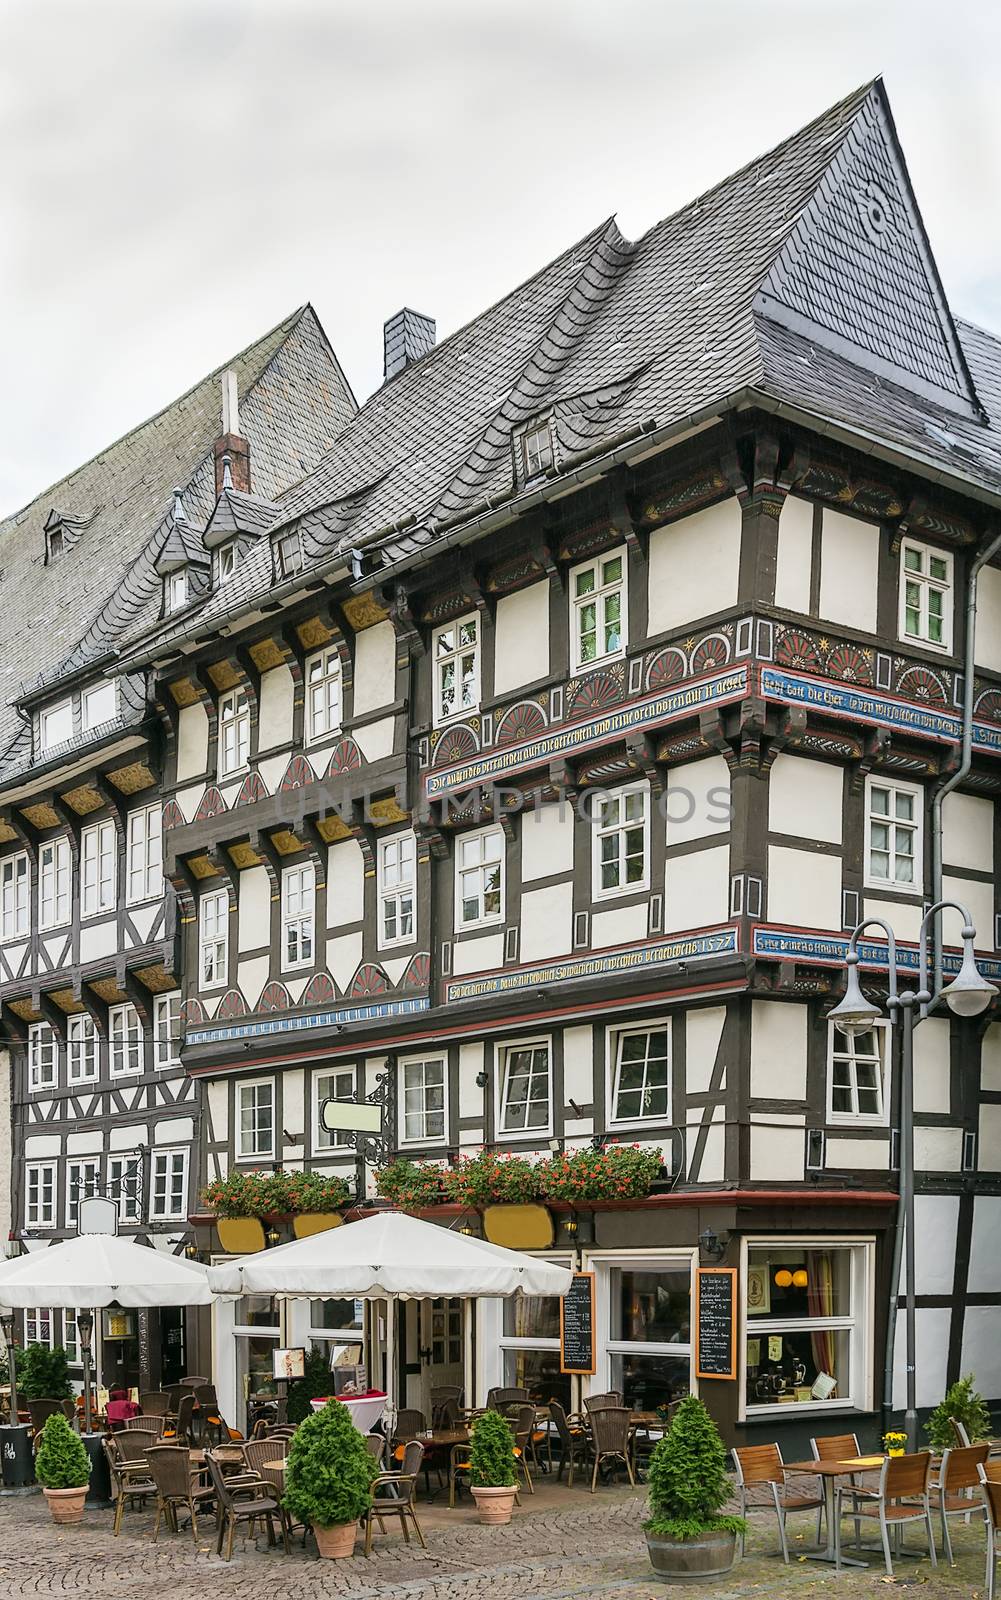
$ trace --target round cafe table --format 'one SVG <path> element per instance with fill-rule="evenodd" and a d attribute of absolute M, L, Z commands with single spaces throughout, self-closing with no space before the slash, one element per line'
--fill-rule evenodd
<path fill-rule="evenodd" d="M 349 1409 L 356 1428 L 363 1434 L 368 1434 L 383 1415 L 388 1397 L 386 1393 L 378 1391 L 372 1391 L 364 1395 L 355 1396 L 347 1395 L 321 1397 L 310 1402 L 314 1411 L 321 1411 L 329 1399 L 335 1398 Z"/>

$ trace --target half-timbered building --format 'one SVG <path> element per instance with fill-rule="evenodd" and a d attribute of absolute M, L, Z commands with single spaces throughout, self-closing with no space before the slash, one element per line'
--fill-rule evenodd
<path fill-rule="evenodd" d="M 1001 719 L 1000 341 L 953 315 L 941 284 L 880 83 L 867 87 L 634 242 L 606 221 L 440 346 L 430 321 L 407 310 L 386 326 L 386 381 L 294 487 L 224 478 L 215 505 L 173 527 L 163 582 L 185 581 L 191 605 L 122 643 L 119 671 L 152 674 L 163 726 L 163 866 L 179 905 L 182 1062 L 199 1092 L 199 1173 L 302 1167 L 356 1176 L 356 1153 L 320 1119 L 323 1102 L 390 1093 L 386 1130 L 395 1152 L 445 1163 L 487 1147 L 536 1155 L 627 1140 L 663 1150 L 663 1178 L 647 1200 L 556 1210 L 545 1250 L 595 1273 L 594 1389 L 622 1388 L 643 1410 L 698 1387 L 732 1438 L 806 1434 L 827 1417 L 873 1434 L 880 1406 L 901 1401 L 882 1379 L 898 1189 L 899 1062 L 882 1023 L 848 1045 L 829 1024 L 851 931 L 863 917 L 883 917 L 899 938 L 906 978 L 924 906 L 944 896 L 969 908 L 985 973 L 998 979 L 995 864 Z M 916 1031 L 919 1406 L 930 1406 L 961 1371 L 1001 1398 L 999 1257 L 989 1244 L 1001 1217 L 1001 1024 L 939 1013 Z M 550 1304 L 455 1306 L 406 1309 L 398 1347 L 409 1400 L 472 1361 L 478 1394 L 502 1380 L 577 1399 L 560 1368 L 558 1315 Z M 237 1421 L 277 1342 L 362 1341 L 359 1305 L 244 1303 L 216 1310 L 214 1361 L 223 1410 Z M 718 1254 L 736 1270 L 737 1354 L 733 1379 L 699 1378 L 692 1310 L 695 1267 Z M 886 990 L 886 942 L 876 929 L 862 949 L 873 991 Z M 942 969 L 954 969 L 961 920 L 943 921 Z M 195 1216 L 204 1249 L 219 1251 L 208 1217 Z"/>
<path fill-rule="evenodd" d="M 0 524 L 5 647 L 0 665 L 0 996 L 11 1070 L 12 1238 L 30 1250 L 75 1233 L 81 1199 L 99 1193 L 118 1201 L 120 1228 L 175 1253 L 192 1244 L 188 1221 L 198 1194 L 199 1094 L 179 1058 L 180 967 L 177 902 L 162 867 L 161 792 L 164 744 L 149 673 L 118 670 L 119 646 L 131 633 L 167 615 L 179 622 L 198 603 L 208 572 L 201 531 L 228 480 L 270 496 L 312 466 L 353 409 L 353 401 L 311 308 L 304 308 L 175 402 Z M 105 1382 L 158 1388 L 195 1363 L 196 1328 L 177 1307 L 157 1313 L 128 1313 L 98 1329 L 98 1369 Z M 74 1314 L 40 1307 L 23 1319 L 26 1341 L 65 1345 L 73 1363 L 79 1358 Z"/>

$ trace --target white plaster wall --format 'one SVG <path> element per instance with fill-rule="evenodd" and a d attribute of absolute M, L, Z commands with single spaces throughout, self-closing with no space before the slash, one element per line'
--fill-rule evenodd
<path fill-rule="evenodd" d="M 914 1110 L 919 1113 L 948 1113 L 950 1109 L 949 1052 L 950 1023 L 946 1018 L 929 1017 L 914 1030 L 913 1041 L 914 1083 Z"/>
<path fill-rule="evenodd" d="M 951 1314 L 950 1307 L 940 1308 L 918 1308 L 916 1315 L 916 1403 L 919 1408 L 932 1407 L 940 1401 L 946 1390 L 946 1373 Z M 906 1341 L 904 1314 L 901 1310 L 898 1315 L 894 1354 L 893 1409 L 903 1410 L 906 1403 L 906 1380 L 905 1375 Z"/>
<path fill-rule="evenodd" d="M 725 1113 L 722 1107 L 712 1109 L 712 1120 L 706 1139 L 699 1171 L 698 1182 L 706 1184 L 717 1184 L 723 1181 L 725 1176 Z M 671 1153 L 670 1148 L 665 1148 L 665 1155 L 670 1171 Z M 693 1148 L 692 1142 L 695 1136 L 694 1128 L 689 1137 L 689 1149 Z"/>
<path fill-rule="evenodd" d="M 887 1172 L 889 1164 L 889 1141 L 885 1139 L 868 1139 L 833 1138 L 829 1136 L 826 1142 L 826 1164 L 829 1169 L 849 1171 L 866 1170 Z"/>
<path fill-rule="evenodd" d="M 502 930 L 494 934 L 473 938 L 458 938 L 453 945 L 452 970 L 455 976 L 492 970 L 503 965 L 504 949 L 504 935 Z"/>
<path fill-rule="evenodd" d="M 768 849 L 768 873 L 767 900 L 769 921 L 837 931 L 841 926 L 842 863 L 839 856 L 823 855 L 772 844 Z"/>
<path fill-rule="evenodd" d="M 355 643 L 354 684 L 354 713 L 356 717 L 392 702 L 395 696 L 395 670 L 396 648 L 392 623 L 387 620 L 358 633 Z"/>
<path fill-rule="evenodd" d="M 26 1138 L 24 1142 L 25 1159 L 38 1159 L 61 1154 L 61 1140 L 59 1135 L 34 1135 Z M 2 1053 L 7 1057 L 8 1101 L 9 1106 L 9 1050 Z M 7 1195 L 9 1205 L 9 1181 L 3 1194 Z M 0 1196 L 0 1206 L 4 1202 Z M 10 1157 L 8 1145 L 8 1162 Z"/>
<path fill-rule="evenodd" d="M 876 632 L 876 614 L 879 532 L 878 525 L 825 508 L 823 514 L 820 590 L 820 617 L 870 632 Z"/>
<path fill-rule="evenodd" d="M 975 659 L 977 664 L 995 672 L 1001 672 L 1001 570 L 988 566 L 981 570 L 978 583 L 975 647 Z"/>
<path fill-rule="evenodd" d="M 113 918 L 109 921 L 97 923 L 88 922 L 82 923 L 80 935 L 80 961 L 84 963 L 98 959 L 113 953 L 117 950 L 117 921 Z M 8 948 L 8 960 L 12 954 Z"/>
<path fill-rule="evenodd" d="M 523 893 L 521 907 L 520 940 L 520 961 L 524 963 L 568 954 L 572 947 L 572 918 L 573 888 L 572 881 Z"/>
<path fill-rule="evenodd" d="M 919 938 L 920 928 L 924 908 L 921 900 L 892 902 L 866 895 L 863 902 L 863 917 L 878 917 L 889 923 L 898 939 L 916 942 Z M 868 936 L 879 938 L 879 930 L 871 929 Z"/>
<path fill-rule="evenodd" d="M 1001 1171 L 1001 1104 L 983 1104 L 980 1109 L 978 1141 L 978 1170 L 992 1172 Z"/>
<path fill-rule="evenodd" d="M 294 680 L 287 665 L 283 664 L 268 671 L 262 675 L 260 688 L 259 739 L 259 751 L 291 743 L 293 727 Z"/>
<path fill-rule="evenodd" d="M 270 946 L 270 921 L 271 887 L 266 867 L 258 866 L 241 871 L 239 881 L 238 932 L 238 951 L 264 948 Z"/>
<path fill-rule="evenodd" d="M 154 1143 L 160 1145 L 167 1145 L 186 1142 L 193 1138 L 194 1132 L 194 1124 L 192 1118 L 176 1117 L 158 1121 L 154 1126 Z"/>
<path fill-rule="evenodd" d="M 279 1131 L 280 1137 L 285 1129 L 290 1133 L 304 1134 L 305 1128 L 305 1075 L 302 1068 L 285 1070 L 282 1076 L 282 1127 Z M 295 1146 L 291 1153 L 293 1158 L 297 1150 L 301 1155 L 304 1145 Z"/>
<path fill-rule="evenodd" d="M 931 1295 L 952 1294 L 960 1196 L 915 1194 L 915 1236 L 918 1246 L 916 1253 L 916 1293 Z"/>
<path fill-rule="evenodd" d="M 994 1023 L 987 1028 L 982 1041 L 981 1052 L 981 1088 L 986 1091 L 1001 1092 L 1001 1025 Z"/>
<path fill-rule="evenodd" d="M 993 870 L 993 839 L 994 805 L 992 800 L 954 791 L 946 796 L 943 807 L 943 861 L 951 866 L 989 872 Z"/>
<path fill-rule="evenodd" d="M 996 1293 L 1001 1291 L 1001 1250 L 998 1245 L 1001 1238 L 1001 1196 L 979 1195 L 975 1197 L 971 1241 L 968 1288 L 972 1293 Z M 916 1237 L 922 1237 L 919 1229 Z"/>
<path fill-rule="evenodd" d="M 249 1007 L 254 1008 L 270 976 L 270 955 L 266 954 L 251 959 L 238 961 L 237 970 L 237 984 Z"/>
<path fill-rule="evenodd" d="M 484 1091 L 476 1085 L 476 1077 L 484 1068 L 484 1046 L 482 1041 L 463 1041 L 459 1047 L 458 1078 L 459 1118 L 481 1116 L 483 1112 Z"/>
<path fill-rule="evenodd" d="M 994 952 L 994 893 L 992 884 L 949 874 L 943 874 L 943 898 L 959 901 L 971 913 L 976 930 L 975 949 L 987 952 Z M 943 915 L 943 937 L 947 944 L 961 945 L 961 935 L 962 919 L 957 912 L 946 911 Z"/>
<path fill-rule="evenodd" d="M 670 771 L 668 793 L 659 803 L 665 815 L 666 840 L 670 846 L 709 836 L 729 833 L 730 773 L 722 756 L 711 756 L 702 760 L 684 763 Z"/>
<path fill-rule="evenodd" d="M 353 736 L 365 760 L 374 763 L 392 754 L 394 746 L 395 719 L 391 716 L 363 727 L 354 729 Z"/>
<path fill-rule="evenodd" d="M 784 502 L 779 519 L 775 600 L 776 606 L 805 614 L 809 614 L 812 550 L 813 507 L 810 502 L 790 495 Z"/>
<path fill-rule="evenodd" d="M 726 921 L 729 911 L 729 847 L 724 845 L 669 858 L 665 867 L 664 926 L 666 932 L 712 925 Z"/>
<path fill-rule="evenodd" d="M 226 1081 L 210 1081 L 205 1085 L 208 1114 L 207 1138 L 209 1143 L 227 1141 L 229 1134 L 228 1088 Z"/>
<path fill-rule="evenodd" d="M 640 941 L 646 937 L 648 920 L 648 903 L 645 899 L 637 904 L 593 911 L 591 923 L 591 943 L 593 948 L 604 948 L 609 946 Z"/>
<path fill-rule="evenodd" d="M 273 793 L 283 777 L 288 764 L 288 757 L 287 752 L 276 756 L 265 757 L 260 760 L 258 768 L 259 775 L 269 793 Z M 189 817 L 186 810 L 185 815 Z"/>
<path fill-rule="evenodd" d="M 357 932 L 328 938 L 326 942 L 326 964 L 338 990 L 343 993 L 347 988 L 362 959 L 363 941 L 362 932 Z"/>
<path fill-rule="evenodd" d="M 710 1086 L 726 1015 L 725 1007 L 718 1006 L 690 1010 L 686 1014 L 686 1090 L 690 1094 L 708 1093 Z M 720 1090 L 726 1087 L 725 1068 Z"/>
<path fill-rule="evenodd" d="M 768 783 L 769 831 L 835 844 L 842 843 L 843 768 L 812 759 L 789 754 L 780 754 L 772 765 Z"/>
<path fill-rule="evenodd" d="M 352 838 L 330 845 L 328 853 L 327 897 L 327 926 L 332 928 L 362 921 L 364 914 L 364 858 L 358 841 Z"/>
<path fill-rule="evenodd" d="M 208 759 L 208 717 L 206 708 L 199 702 L 180 709 L 178 720 L 177 759 L 177 782 L 181 783 L 206 771 Z"/>
<path fill-rule="evenodd" d="M 548 580 L 544 580 L 512 594 L 500 598 L 496 608 L 495 631 L 495 693 L 500 695 L 547 676 L 549 672 L 549 615 L 550 593 Z"/>
<path fill-rule="evenodd" d="M 568 802 L 545 805 L 523 813 L 521 821 L 521 876 L 524 883 L 572 870 L 575 814 L 573 805 Z"/>
<path fill-rule="evenodd" d="M 802 1100 L 806 1094 L 806 1071 L 808 1008 L 804 1004 L 756 1000 L 752 1004 L 750 1067 L 750 1093 L 753 1098 Z"/>
<path fill-rule="evenodd" d="M 752 1113 L 750 1120 L 750 1176 L 753 1181 L 802 1181 L 804 1174 L 805 1150 L 804 1121 L 802 1117 L 779 1118 L 769 1113 L 769 1124 L 781 1122 L 787 1124 L 778 1126 L 759 1124 Z"/>
<path fill-rule="evenodd" d="M 563 1072 L 564 1090 L 562 1095 L 567 1106 L 572 1099 L 580 1107 L 590 1105 L 594 1099 L 594 1081 L 592 1031 L 589 1026 L 567 1027 L 563 1034 L 564 1067 Z"/>
<path fill-rule="evenodd" d="M 958 1172 L 961 1168 L 962 1132 L 960 1128 L 925 1127 L 917 1126 L 914 1131 L 915 1169 L 919 1171 L 951 1171 Z"/>
<path fill-rule="evenodd" d="M 649 547 L 649 613 L 648 630 L 651 635 L 693 622 L 736 603 L 741 535 L 741 512 L 736 498 L 731 498 L 652 532 Z"/>
<path fill-rule="evenodd" d="M 68 1134 L 66 1140 L 66 1150 L 69 1155 L 89 1154 L 103 1150 L 103 1134 L 100 1129 L 93 1129 Z"/>
<path fill-rule="evenodd" d="M 966 1306 L 964 1320 L 961 1371 L 965 1374 L 971 1372 L 975 1375 L 975 1387 L 986 1399 L 996 1401 L 1001 1395 L 1001 1340 L 998 1336 L 998 1306 Z M 942 1398 L 940 1393 L 935 1399 Z"/>

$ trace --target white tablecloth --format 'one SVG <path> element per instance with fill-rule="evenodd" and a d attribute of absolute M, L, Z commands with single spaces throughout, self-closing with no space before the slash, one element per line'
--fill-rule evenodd
<path fill-rule="evenodd" d="M 351 1411 L 353 1421 L 360 1432 L 364 1434 L 369 1432 L 381 1418 L 388 1398 L 385 1394 L 356 1398 L 345 1396 L 335 1397 Z M 322 1410 L 327 1399 L 318 1399 L 311 1402 L 314 1411 Z"/>

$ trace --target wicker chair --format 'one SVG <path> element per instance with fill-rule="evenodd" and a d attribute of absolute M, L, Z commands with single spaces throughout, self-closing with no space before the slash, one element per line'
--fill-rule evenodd
<path fill-rule="evenodd" d="M 365 1555 L 370 1557 L 374 1522 L 378 1522 L 380 1534 L 385 1534 L 384 1518 L 398 1516 L 405 1543 L 410 1544 L 409 1521 L 412 1525 L 422 1549 L 427 1547 L 416 1513 L 415 1504 L 416 1482 L 421 1469 L 424 1448 L 419 1440 L 411 1440 L 405 1446 L 401 1473 L 380 1473 L 372 1482 L 373 1501 L 370 1510 L 363 1515 L 365 1530 Z"/>
<path fill-rule="evenodd" d="M 786 1533 L 786 1518 L 789 1511 L 810 1510 L 819 1511 L 823 1505 L 823 1497 L 806 1495 L 790 1491 L 785 1480 L 785 1469 L 779 1447 L 773 1443 L 759 1446 L 733 1447 L 732 1454 L 735 1463 L 741 1516 L 746 1516 L 748 1508 L 747 1490 L 756 1485 L 766 1486 L 770 1491 L 779 1527 L 781 1549 L 784 1563 L 789 1564 L 788 1543 Z M 746 1535 L 741 1535 L 741 1550 L 743 1555 Z"/>
<path fill-rule="evenodd" d="M 166 1416 L 171 1412 L 170 1395 L 165 1391 L 154 1391 L 140 1394 L 140 1411 L 147 1416 Z"/>
<path fill-rule="evenodd" d="M 156 1440 L 162 1438 L 164 1431 L 168 1424 L 166 1415 L 149 1414 L 140 1413 L 133 1417 L 125 1419 L 117 1426 L 115 1432 L 130 1432 L 135 1431 L 151 1433 Z"/>
<path fill-rule="evenodd" d="M 212 1452 L 207 1452 L 206 1460 L 219 1512 L 219 1520 L 216 1553 L 222 1555 L 224 1541 L 226 1545 L 225 1560 L 231 1560 L 236 1527 L 240 1521 L 249 1522 L 252 1530 L 255 1521 L 262 1518 L 267 1524 L 269 1545 L 276 1544 L 274 1518 L 278 1517 L 285 1553 L 289 1553 L 288 1531 L 274 1487 L 255 1475 L 227 1477 Z"/>
<path fill-rule="evenodd" d="M 944 1552 L 951 1566 L 954 1562 L 948 1519 L 957 1516 L 969 1517 L 971 1513 L 979 1514 L 981 1507 L 980 1499 L 971 1499 L 969 1491 L 978 1489 L 980 1485 L 979 1468 L 986 1464 L 989 1451 L 988 1442 L 961 1448 L 948 1448 L 943 1453 L 937 1480 L 928 1491 L 932 1507 L 938 1509 L 942 1527 Z"/>
<path fill-rule="evenodd" d="M 182 1394 L 174 1414 L 169 1413 L 164 1417 L 163 1439 L 174 1444 L 185 1444 L 189 1449 L 192 1443 L 194 1396 L 191 1392 Z"/>
<path fill-rule="evenodd" d="M 486 1405 L 486 1409 L 501 1410 L 508 1406 L 524 1404 L 530 1402 L 531 1398 L 529 1390 L 523 1387 L 493 1387 L 488 1391 Z"/>
<path fill-rule="evenodd" d="M 381 1434 L 370 1433 L 365 1436 L 365 1444 L 370 1454 L 382 1470 L 384 1464 L 388 1440 Z"/>
<path fill-rule="evenodd" d="M 134 1432 L 129 1434 L 121 1433 L 107 1436 L 103 1442 L 116 1501 L 113 1528 L 114 1535 L 119 1536 L 126 1501 L 131 1501 L 133 1508 L 138 1500 L 141 1509 L 145 1508 L 146 1500 L 157 1492 L 146 1458 L 146 1441 L 143 1435 Z"/>
<path fill-rule="evenodd" d="M 925 1452 L 884 1459 L 880 1475 L 879 1486 L 875 1489 L 848 1484 L 838 1485 L 836 1498 L 837 1510 L 835 1536 L 837 1565 L 840 1570 L 840 1524 L 843 1500 L 851 1499 L 851 1515 L 879 1519 L 886 1574 L 891 1579 L 893 1572 L 889 1527 L 902 1528 L 906 1522 L 919 1521 L 924 1524 L 932 1567 L 937 1565 L 930 1501 L 931 1453 Z"/>
<path fill-rule="evenodd" d="M 33 1446 L 37 1450 L 41 1433 L 48 1418 L 53 1415 L 64 1415 L 62 1400 L 51 1398 L 41 1398 L 27 1401 L 27 1405 L 32 1433 Z"/>
<path fill-rule="evenodd" d="M 516 1465 L 520 1466 L 529 1492 L 534 1495 L 535 1491 L 529 1467 L 529 1460 L 533 1450 L 533 1435 L 535 1423 L 535 1407 L 531 1404 L 524 1404 L 517 1408 L 517 1412 L 509 1418 L 514 1436 L 514 1453 Z"/>
<path fill-rule="evenodd" d="M 591 1440 L 583 1419 L 576 1415 L 567 1416 L 563 1406 L 553 1400 L 550 1404 L 550 1413 L 560 1441 L 560 1461 L 557 1477 L 561 1482 L 565 1468 L 568 1468 L 568 1486 L 572 1488 L 575 1469 L 578 1463 L 586 1463 L 591 1451 Z"/>
<path fill-rule="evenodd" d="M 156 1490 L 156 1517 L 153 1534 L 154 1543 L 158 1540 L 161 1518 L 165 1517 L 169 1528 L 174 1533 L 178 1532 L 177 1512 L 178 1506 L 186 1506 L 189 1512 L 192 1536 L 197 1546 L 199 1536 L 196 1507 L 214 1502 L 215 1494 L 211 1487 L 198 1487 L 192 1475 L 189 1450 L 185 1445 L 167 1444 L 155 1446 L 148 1450 L 146 1458 Z"/>
<path fill-rule="evenodd" d="M 626 1469 L 631 1484 L 635 1488 L 635 1478 L 632 1464 L 630 1439 L 632 1414 L 628 1407 L 600 1407 L 592 1412 L 589 1419 L 594 1460 L 590 1492 L 595 1493 L 599 1470 L 603 1461 L 622 1462 Z"/>
<path fill-rule="evenodd" d="M 584 1396 L 583 1405 L 588 1415 L 599 1410 L 612 1408 L 618 1409 L 623 1407 L 623 1394 L 618 1391 L 611 1391 L 601 1394 Z"/>

